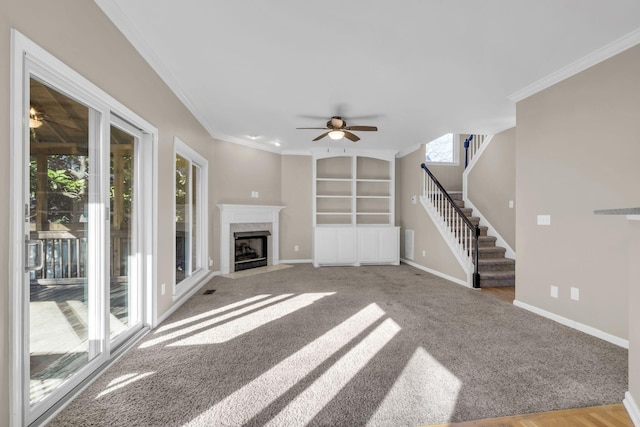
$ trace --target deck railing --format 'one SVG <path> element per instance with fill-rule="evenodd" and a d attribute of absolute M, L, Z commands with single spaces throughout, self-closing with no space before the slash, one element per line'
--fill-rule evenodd
<path fill-rule="evenodd" d="M 32 231 L 29 238 L 33 241 L 42 241 L 42 268 L 30 272 L 30 281 L 32 285 L 55 285 L 78 284 L 86 282 L 87 239 L 83 230 L 77 231 L 64 231 Z M 130 239 L 127 231 L 115 231 L 111 230 L 111 248 L 110 271 L 112 279 L 127 276 L 128 272 L 128 258 L 130 250 Z"/>

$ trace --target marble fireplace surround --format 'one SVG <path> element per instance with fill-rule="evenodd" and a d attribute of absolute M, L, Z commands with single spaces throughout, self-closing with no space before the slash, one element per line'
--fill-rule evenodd
<path fill-rule="evenodd" d="M 266 230 L 272 232 L 268 239 L 268 265 L 279 265 L 279 212 L 284 206 L 249 205 L 227 204 L 217 204 L 221 214 L 220 219 L 221 223 L 220 232 L 220 262 L 221 274 L 228 274 L 233 272 L 233 268 L 235 249 L 233 233 L 240 231 L 261 231 Z"/>

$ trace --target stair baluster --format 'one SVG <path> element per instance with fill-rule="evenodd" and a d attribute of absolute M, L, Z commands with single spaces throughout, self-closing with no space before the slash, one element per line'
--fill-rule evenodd
<path fill-rule="evenodd" d="M 480 276 L 478 272 L 479 261 L 478 239 L 480 235 L 480 230 L 478 226 L 473 224 L 460 209 L 448 193 L 424 163 L 420 164 L 427 174 L 426 185 L 426 196 L 431 204 L 435 207 L 449 227 L 460 247 L 460 250 L 464 252 L 473 266 L 472 286 L 475 288 L 480 288 Z"/>

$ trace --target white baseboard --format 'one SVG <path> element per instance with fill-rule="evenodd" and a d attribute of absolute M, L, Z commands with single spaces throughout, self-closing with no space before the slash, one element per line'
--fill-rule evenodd
<path fill-rule="evenodd" d="M 623 403 L 635 427 L 640 427 L 640 410 L 633 397 L 629 391 L 627 391 L 624 398 Z"/>
<path fill-rule="evenodd" d="M 539 308 L 517 300 L 514 300 L 513 304 L 519 307 L 567 326 L 598 338 L 627 349 L 629 348 L 629 341 L 605 332 L 587 325 L 572 320 Z"/>
<path fill-rule="evenodd" d="M 409 260 L 402 258 L 401 261 L 406 264 L 419 269 L 427 272 L 434 275 L 445 279 L 468 288 L 473 288 L 466 281 L 462 280 L 430 268 L 421 265 Z"/>
<path fill-rule="evenodd" d="M 197 292 L 210 280 L 214 277 L 221 274 L 220 270 L 215 272 L 211 272 L 201 279 L 199 283 L 193 286 L 193 288 L 183 295 L 164 313 L 157 319 L 156 324 L 152 326 L 154 328 L 161 324 L 165 320 L 172 314 L 183 304 L 191 297 Z"/>
<path fill-rule="evenodd" d="M 278 262 L 281 264 L 311 264 L 313 260 L 309 259 L 301 259 L 283 260 L 282 259 Z"/>

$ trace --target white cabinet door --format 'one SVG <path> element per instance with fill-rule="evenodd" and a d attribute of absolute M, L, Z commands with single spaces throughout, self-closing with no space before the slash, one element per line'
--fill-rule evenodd
<path fill-rule="evenodd" d="M 350 264 L 356 263 L 358 258 L 357 253 L 357 246 L 356 241 L 357 237 L 355 228 L 344 228 L 337 230 L 337 246 L 338 262 Z"/>
<path fill-rule="evenodd" d="M 358 229 L 358 262 L 371 264 L 376 263 L 385 264 L 390 263 L 395 264 L 399 264 L 399 227 L 362 227 Z"/>
<path fill-rule="evenodd" d="M 337 238 L 338 234 L 336 228 L 315 228 L 314 239 L 314 264 L 328 264 L 336 263 L 338 259 L 338 254 L 336 250 Z"/>
<path fill-rule="evenodd" d="M 399 263 L 399 227 L 387 227 L 385 228 L 380 228 L 379 250 L 379 262 Z"/>
<path fill-rule="evenodd" d="M 355 264 L 357 260 L 356 229 L 352 227 L 319 227 L 315 229 L 314 238 L 314 265 L 327 264 Z"/>
<path fill-rule="evenodd" d="M 360 228 L 358 231 L 358 240 L 359 260 L 364 263 L 370 263 L 377 262 L 379 257 L 380 234 L 378 228 Z"/>

